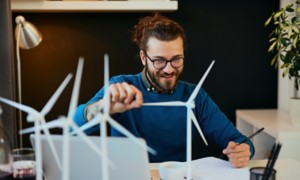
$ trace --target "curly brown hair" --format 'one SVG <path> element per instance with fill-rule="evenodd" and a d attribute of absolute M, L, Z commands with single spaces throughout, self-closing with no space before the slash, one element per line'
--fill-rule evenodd
<path fill-rule="evenodd" d="M 182 27 L 176 22 L 166 17 L 161 15 L 160 13 L 156 12 L 151 16 L 147 16 L 140 19 L 138 23 L 134 26 L 132 33 L 132 41 L 137 44 L 140 49 L 141 50 L 146 51 L 147 49 L 147 43 L 150 37 L 154 37 L 160 40 L 165 41 L 169 41 L 174 40 L 178 37 L 181 37 L 183 42 L 184 50 L 186 50 L 186 39 L 184 31 Z"/>

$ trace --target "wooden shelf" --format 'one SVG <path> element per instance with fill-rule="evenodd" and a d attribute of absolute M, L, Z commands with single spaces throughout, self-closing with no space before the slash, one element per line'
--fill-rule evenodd
<path fill-rule="evenodd" d="M 158 0 L 139 0 L 117 1 L 90 1 L 86 0 L 78 1 L 60 1 L 38 0 L 11 0 L 11 8 L 13 12 L 124 12 L 128 11 L 132 12 L 157 11 L 174 11 L 178 9 L 178 1 Z"/>

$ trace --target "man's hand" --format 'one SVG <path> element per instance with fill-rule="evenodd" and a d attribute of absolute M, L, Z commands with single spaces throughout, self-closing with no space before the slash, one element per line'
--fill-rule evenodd
<path fill-rule="evenodd" d="M 143 97 L 141 91 L 136 88 L 136 87 L 125 82 L 122 83 L 112 84 L 109 86 L 109 91 L 111 102 L 111 106 L 110 113 L 112 114 L 117 113 L 121 113 L 126 111 L 127 110 L 140 107 L 143 103 Z"/>
<path fill-rule="evenodd" d="M 250 150 L 250 146 L 247 144 L 246 143 L 238 144 L 232 141 L 230 142 L 229 142 L 227 147 L 223 150 L 223 154 L 227 155 L 232 166 L 237 168 L 244 167 L 247 165 L 250 158 L 251 153 Z"/>
<path fill-rule="evenodd" d="M 141 91 L 136 88 L 136 87 L 125 82 L 121 83 L 111 84 L 108 89 L 109 93 L 111 106 L 110 107 L 110 114 L 119 113 L 125 112 L 127 110 L 140 107 L 143 103 L 143 97 Z M 91 120 L 95 115 L 97 113 L 100 111 L 100 108 L 103 104 L 104 99 L 102 99 L 98 101 L 87 106 L 85 110 L 85 117 L 87 121 Z"/>

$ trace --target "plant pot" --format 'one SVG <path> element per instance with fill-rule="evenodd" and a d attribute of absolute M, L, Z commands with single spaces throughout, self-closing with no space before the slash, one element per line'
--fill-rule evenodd
<path fill-rule="evenodd" d="M 291 121 L 293 126 L 298 127 L 300 127 L 300 98 L 291 98 L 290 101 L 289 109 L 290 111 L 290 115 Z"/>

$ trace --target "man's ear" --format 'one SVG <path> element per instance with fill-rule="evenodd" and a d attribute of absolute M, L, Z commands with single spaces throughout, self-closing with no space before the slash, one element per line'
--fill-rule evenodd
<path fill-rule="evenodd" d="M 139 56 L 140 54 L 140 59 L 143 65 L 145 66 L 146 64 L 146 58 L 145 54 L 143 50 L 140 50 Z"/>

